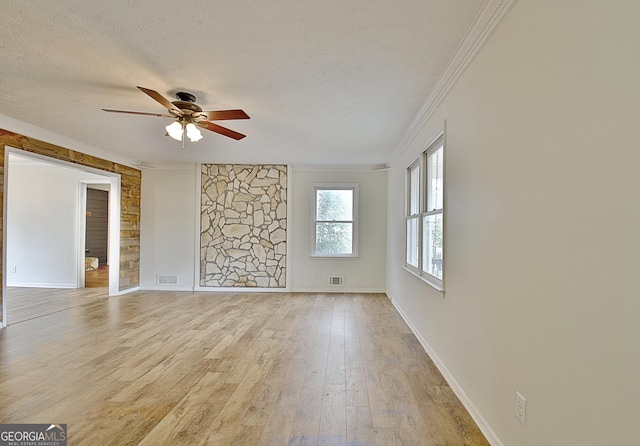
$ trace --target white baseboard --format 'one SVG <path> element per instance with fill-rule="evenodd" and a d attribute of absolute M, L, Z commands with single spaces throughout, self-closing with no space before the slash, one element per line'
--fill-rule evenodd
<path fill-rule="evenodd" d="M 205 287 L 199 286 L 193 287 L 159 286 L 143 286 L 138 289 L 146 291 L 170 291 L 193 292 L 209 292 L 232 293 L 276 293 L 297 292 L 320 293 L 352 293 L 375 294 L 384 294 L 387 290 L 381 289 L 353 288 L 347 288 L 339 286 L 315 288 L 269 288 L 247 287 Z"/>
<path fill-rule="evenodd" d="M 135 292 L 140 290 L 140 287 L 136 286 L 137 287 L 128 288 L 123 290 L 119 290 L 117 294 L 118 296 L 123 295 L 124 295 Z"/>
<path fill-rule="evenodd" d="M 281 293 L 290 292 L 290 288 L 270 288 L 248 287 L 207 287 L 197 286 L 193 291 L 202 292 L 210 292 L 233 293 Z"/>
<path fill-rule="evenodd" d="M 352 288 L 347 288 L 340 286 L 329 286 L 331 287 L 311 288 L 295 288 L 290 291 L 293 292 L 297 292 L 320 293 L 352 293 L 375 294 L 383 294 L 387 291 L 383 289 Z"/>
<path fill-rule="evenodd" d="M 393 305 L 411 330 L 443 376 L 484 435 L 489 443 L 493 446 L 504 446 L 504 444 L 490 426 L 466 394 L 463 389 L 443 362 L 416 328 L 392 296 L 387 293 Z"/>
<path fill-rule="evenodd" d="M 154 285 L 152 286 L 140 286 L 139 289 L 141 291 L 165 291 L 186 292 L 192 292 L 194 291 L 193 287 L 168 286 L 158 286 Z"/>
<path fill-rule="evenodd" d="M 18 287 L 41 288 L 53 288 L 68 289 L 72 289 L 77 288 L 77 283 L 50 283 L 34 282 L 36 283 L 30 282 L 7 282 L 6 287 Z"/>

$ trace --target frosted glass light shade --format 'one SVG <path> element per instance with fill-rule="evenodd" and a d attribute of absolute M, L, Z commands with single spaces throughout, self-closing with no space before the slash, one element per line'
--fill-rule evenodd
<path fill-rule="evenodd" d="M 203 137 L 200 131 L 195 124 L 189 122 L 186 126 L 186 133 L 189 138 L 191 142 L 196 142 L 203 138 Z"/>
<path fill-rule="evenodd" d="M 165 127 L 166 130 L 170 137 L 179 141 L 182 140 L 183 130 L 182 125 L 179 121 L 175 121 Z"/>

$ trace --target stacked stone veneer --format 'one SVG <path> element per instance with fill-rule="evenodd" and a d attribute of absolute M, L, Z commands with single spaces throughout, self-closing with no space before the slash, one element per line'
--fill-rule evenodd
<path fill-rule="evenodd" d="M 201 172 L 201 192 L 200 287 L 241 287 L 284 288 L 286 284 L 287 168 L 282 165 L 237 165 L 203 164 Z"/>

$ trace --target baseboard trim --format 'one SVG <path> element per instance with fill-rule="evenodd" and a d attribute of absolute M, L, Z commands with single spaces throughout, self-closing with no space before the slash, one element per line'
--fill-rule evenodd
<path fill-rule="evenodd" d="M 337 286 L 333 287 L 317 288 L 299 288 L 295 289 L 285 288 L 267 288 L 245 287 L 184 287 L 168 286 L 164 287 L 156 286 L 142 286 L 131 290 L 152 291 L 165 291 L 188 292 L 201 292 L 240 293 L 284 293 L 288 292 L 295 293 L 301 292 L 314 293 L 352 293 L 375 294 L 385 294 L 387 290 L 381 289 L 372 289 L 346 288 Z M 123 294 L 131 291 L 128 289 L 120 292 L 119 294 Z"/>
<path fill-rule="evenodd" d="M 138 286 L 134 287 L 121 290 L 118 291 L 117 295 L 119 296 L 129 294 L 138 291 L 140 291 L 140 287 Z"/>
<path fill-rule="evenodd" d="M 49 288 L 72 289 L 77 288 L 77 283 L 42 283 L 36 282 L 38 283 L 24 282 L 7 282 L 6 287 L 16 287 L 39 288 Z"/>
<path fill-rule="evenodd" d="M 290 288 L 270 288 L 248 287 L 206 287 L 198 286 L 194 288 L 194 291 L 199 292 L 209 292 L 232 293 L 257 293 L 255 294 L 264 293 L 283 293 L 290 292 Z"/>
<path fill-rule="evenodd" d="M 410 319 L 404 312 L 393 297 L 387 291 L 387 294 L 393 305 L 414 334 L 425 351 L 430 357 L 449 385 L 480 429 L 489 443 L 493 446 L 504 446 L 504 444 L 484 418 L 464 391 L 453 375 L 413 324 Z"/>
<path fill-rule="evenodd" d="M 139 287 L 140 292 L 141 291 L 165 291 L 186 292 L 194 292 L 194 291 L 193 287 L 168 286 L 143 286 Z"/>
<path fill-rule="evenodd" d="M 385 294 L 387 290 L 381 289 L 353 288 L 347 288 L 339 286 L 331 286 L 333 287 L 311 288 L 295 288 L 290 291 L 293 292 L 321 293 L 351 293 L 374 294 Z"/>

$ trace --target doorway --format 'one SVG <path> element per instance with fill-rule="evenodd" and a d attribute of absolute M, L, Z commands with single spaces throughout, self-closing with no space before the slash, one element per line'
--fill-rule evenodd
<path fill-rule="evenodd" d="M 3 258 L 3 295 L 6 299 L 3 308 L 3 325 L 13 323 L 7 312 L 11 313 L 11 290 L 31 290 L 76 289 L 85 287 L 85 251 L 86 195 L 87 185 L 104 190 L 107 195 L 107 215 L 120 215 L 120 175 L 7 147 L 5 151 L 5 185 L 4 206 L 5 214 Z M 106 271 L 108 290 L 108 295 L 118 295 L 120 247 L 119 218 L 112 218 L 107 221 L 106 255 L 102 255 L 105 263 L 112 267 Z"/>
<path fill-rule="evenodd" d="M 109 278 L 108 277 L 109 266 L 108 255 L 108 245 L 109 235 L 108 231 L 109 215 L 109 184 L 99 183 L 94 184 L 87 184 L 86 197 L 85 226 L 85 288 L 104 288 L 108 287 Z"/>

